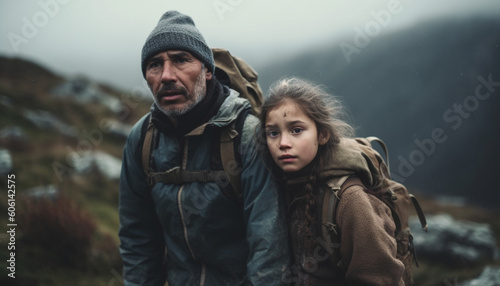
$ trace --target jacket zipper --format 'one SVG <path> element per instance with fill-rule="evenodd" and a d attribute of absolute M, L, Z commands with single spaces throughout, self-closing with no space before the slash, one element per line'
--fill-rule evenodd
<path fill-rule="evenodd" d="M 190 245 L 188 237 L 187 227 L 184 216 L 183 209 L 182 211 L 181 197 L 184 186 L 185 185 L 182 185 L 178 192 L 178 198 L 177 196 L 178 202 L 178 207 L 183 227 L 184 238 L 187 246 L 192 257 L 195 261 L 200 262 L 201 266 L 200 285 L 201 286 L 205 285 L 206 267 L 204 263 L 199 261 L 194 254 L 194 253 Z"/>
<path fill-rule="evenodd" d="M 182 206 L 181 199 L 182 192 L 184 188 L 183 184 L 178 191 L 177 202 L 180 215 L 183 227 L 184 238 L 190 253 L 194 261 L 200 262 L 201 265 L 200 286 L 204 286 L 205 284 L 206 271 L 206 267 L 204 263 L 199 261 L 194 254 L 194 253 L 190 245 L 188 237 L 187 226 L 185 220 Z M 184 152 L 183 156 L 182 169 L 185 169 L 187 164 L 188 144 L 188 139 L 189 138 L 185 137 L 184 146 L 183 145 Z"/>

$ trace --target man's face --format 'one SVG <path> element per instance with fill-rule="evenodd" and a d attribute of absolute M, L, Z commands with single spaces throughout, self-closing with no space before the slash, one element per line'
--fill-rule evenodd
<path fill-rule="evenodd" d="M 212 79 L 212 73 L 205 68 L 201 61 L 196 58 L 189 52 L 180 50 L 172 50 L 164 52 L 158 53 L 149 60 L 146 65 L 146 80 L 152 92 L 156 105 L 167 115 L 173 117 L 183 115 L 203 99 L 206 93 L 206 80 Z"/>

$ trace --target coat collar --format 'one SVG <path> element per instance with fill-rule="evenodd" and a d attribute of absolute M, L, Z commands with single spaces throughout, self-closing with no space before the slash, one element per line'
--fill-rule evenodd
<path fill-rule="evenodd" d="M 230 94 L 226 98 L 222 104 L 219 110 L 209 121 L 189 132 L 186 136 L 193 136 L 202 134 L 207 126 L 223 127 L 228 125 L 235 121 L 239 114 L 244 110 L 251 107 L 250 103 L 245 99 L 240 97 L 238 92 L 234 90 L 230 89 Z"/>

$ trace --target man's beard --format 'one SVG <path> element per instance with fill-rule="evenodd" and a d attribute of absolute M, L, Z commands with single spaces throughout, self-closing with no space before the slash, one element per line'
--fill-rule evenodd
<path fill-rule="evenodd" d="M 203 68 L 198 77 L 194 86 L 193 95 L 194 96 L 193 101 L 187 101 L 185 106 L 177 108 L 167 110 L 163 109 L 159 102 L 158 94 L 171 90 L 177 90 L 181 92 L 183 96 L 189 100 L 188 96 L 188 92 L 186 89 L 177 87 L 174 83 L 167 83 L 158 91 L 156 95 L 153 95 L 154 102 L 161 112 L 170 117 L 178 117 L 185 114 L 200 102 L 204 99 L 206 92 L 205 73 Z"/>

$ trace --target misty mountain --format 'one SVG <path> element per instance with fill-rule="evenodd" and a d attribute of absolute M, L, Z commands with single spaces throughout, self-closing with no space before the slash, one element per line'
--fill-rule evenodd
<path fill-rule="evenodd" d="M 404 30 L 371 36 L 364 26 L 352 31 L 352 36 L 321 46 L 312 46 L 309 50 L 290 58 L 280 60 L 258 70 L 260 83 L 265 92 L 274 81 L 285 77 L 296 76 L 324 85 L 327 90 L 342 99 L 351 116 L 358 136 L 378 136 L 386 142 L 389 148 L 391 172 L 395 178 L 404 183 L 412 190 L 432 195 L 461 197 L 470 202 L 492 207 L 498 206 L 499 192 L 494 180 L 499 170 L 500 155 L 495 148 L 499 141 L 500 119 L 498 112 L 500 105 L 500 20 L 483 18 L 437 20 L 418 24 Z"/>

